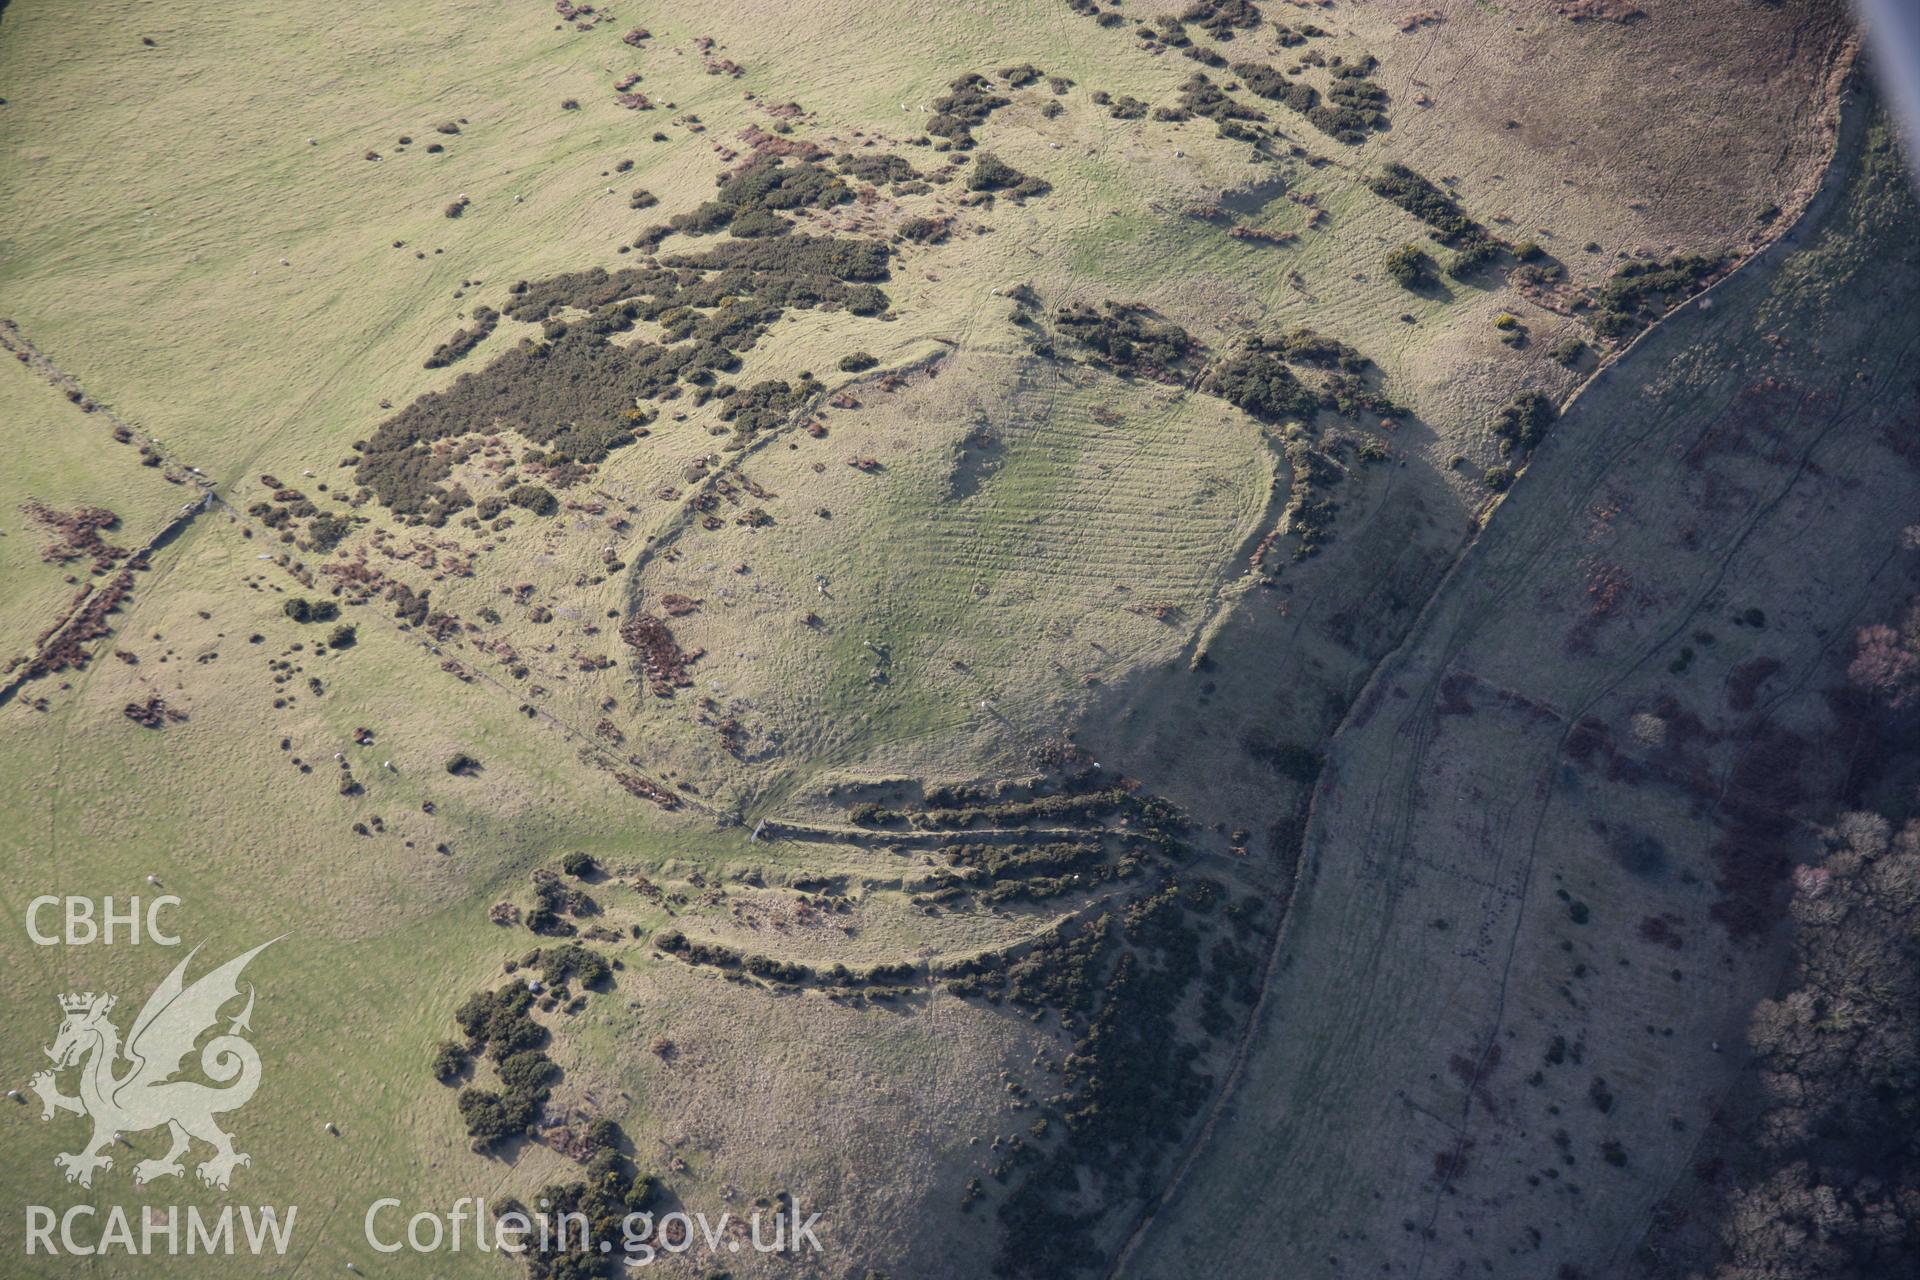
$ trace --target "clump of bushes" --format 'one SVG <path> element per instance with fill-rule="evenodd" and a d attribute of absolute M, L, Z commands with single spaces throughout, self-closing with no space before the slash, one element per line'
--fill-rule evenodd
<path fill-rule="evenodd" d="M 737 210 L 790 211 L 802 208 L 827 208 L 850 200 L 853 194 L 843 181 L 824 167 L 812 161 L 784 162 L 776 157 L 756 161 L 722 180 L 715 196 L 718 201 Z"/>
<path fill-rule="evenodd" d="M 839 177 L 814 161 L 787 162 L 780 157 L 764 157 L 721 179 L 715 198 L 669 220 L 670 229 L 689 235 L 702 235 L 744 221 L 748 229 L 736 233 L 743 236 L 778 234 L 789 225 L 774 213 L 809 207 L 826 208 L 852 199 L 852 192 Z M 649 204 L 633 204 L 633 208 L 649 208 Z"/>
<path fill-rule="evenodd" d="M 1501 441 L 1502 451 L 1526 453 L 1541 441 L 1558 415 L 1558 410 L 1550 398 L 1538 390 L 1528 390 L 1515 395 L 1496 415 L 1493 431 Z"/>
<path fill-rule="evenodd" d="M 1284 74 L 1267 64 L 1249 61 L 1234 64 L 1232 69 L 1250 91 L 1264 98 L 1279 102 L 1299 114 L 1305 115 L 1318 105 L 1319 95 L 1317 90 L 1304 82 L 1289 80 Z"/>
<path fill-rule="evenodd" d="M 549 1035 L 528 1013 L 535 997 L 526 984 L 518 980 L 497 991 L 480 991 L 468 999 L 455 1013 L 455 1019 L 468 1041 L 459 1053 L 448 1052 L 449 1045 L 435 1058 L 435 1074 L 444 1080 L 457 1079 L 469 1060 L 483 1055 L 495 1064 L 502 1086 L 498 1091 L 472 1087 L 462 1090 L 456 1102 L 476 1149 L 485 1149 L 502 1141 L 530 1133 L 548 1096 L 557 1069 L 541 1050 Z"/>
<path fill-rule="evenodd" d="M 558 510 L 559 503 L 554 494 L 543 486 L 529 483 L 522 483 L 515 486 L 504 495 L 509 503 L 527 510 L 538 516 L 550 516 Z"/>
<path fill-rule="evenodd" d="M 991 153 L 982 151 L 971 167 L 967 183 L 969 190 L 987 192 L 1004 191 L 1017 201 L 1042 196 L 1051 191 L 1050 184 L 1040 179 L 1026 175 Z"/>
<path fill-rule="evenodd" d="M 1231 41 L 1237 31 L 1251 30 L 1259 26 L 1261 19 L 1260 9 L 1250 0 L 1196 0 L 1180 14 L 1180 22 L 1196 24 L 1217 39 Z"/>
<path fill-rule="evenodd" d="M 1281 356 L 1250 343 L 1245 349 L 1209 368 L 1201 388 L 1221 397 L 1263 422 L 1274 423 L 1290 419 L 1311 420 L 1320 407 L 1319 395 L 1299 380 Z"/>
<path fill-rule="evenodd" d="M 1392 417 L 1406 412 L 1362 376 L 1372 363 L 1354 347 L 1303 327 L 1278 338 L 1251 337 L 1231 356 L 1210 367 L 1200 384 L 1202 390 L 1222 397 L 1261 421 L 1276 423 L 1291 419 L 1309 423 L 1320 410 L 1327 410 L 1352 418 L 1366 412 Z M 1327 371 L 1317 388 L 1303 381 L 1289 365 L 1307 366 Z M 1304 457 L 1295 470 L 1309 465 Z"/>
<path fill-rule="evenodd" d="M 290 597 L 282 606 L 286 616 L 297 623 L 324 623 L 334 621 L 338 615 L 338 605 L 331 601 L 310 601 L 301 597 Z"/>
<path fill-rule="evenodd" d="M 466 1040 L 442 1042 L 432 1061 L 433 1074 L 444 1083 L 455 1084 L 480 1057 L 491 1063 L 498 1078 L 498 1088 L 467 1087 L 458 1094 L 457 1105 L 475 1150 L 485 1150 L 516 1137 L 533 1136 L 559 1070 L 544 1051 L 550 1035 L 529 1013 L 536 999 L 532 986 L 518 979 L 497 990 L 476 992 L 455 1011 L 454 1019 Z M 604 985 L 612 972 L 604 956 L 572 943 L 531 953 L 522 964 L 539 966 L 543 979 L 553 992 L 540 998 L 544 1008 L 554 1008 L 569 979 L 578 978 L 585 987 Z M 617 1161 L 621 1135 L 610 1121 L 600 1121 L 587 1130 L 587 1145 L 595 1154 L 590 1169 L 604 1166 L 607 1156 Z"/>
<path fill-rule="evenodd" d="M 1678 256 L 1657 262 L 1633 261 L 1622 264 L 1597 294 L 1593 330 L 1602 337 L 1615 338 L 1629 336 L 1666 311 L 1671 300 L 1694 292 L 1721 269 L 1723 260 L 1697 256 Z"/>
<path fill-rule="evenodd" d="M 1496 257 L 1497 247 L 1493 241 L 1482 238 L 1467 240 L 1453 256 L 1447 267 L 1447 274 L 1456 279 L 1464 279 Z"/>
<path fill-rule="evenodd" d="M 536 1221 L 585 1222 L 585 1227 L 525 1241 L 528 1275 L 547 1280 L 578 1280 L 624 1272 L 629 1267 L 643 1266 L 659 1257 L 659 1234 L 633 1229 L 654 1203 L 659 1191 L 659 1181 L 651 1175 L 636 1175 L 619 1150 L 619 1127 L 604 1117 L 587 1130 L 587 1147 L 595 1152 L 587 1161 L 583 1180 L 542 1188 L 540 1213 L 553 1216 L 534 1219 L 516 1200 L 502 1201 L 500 1212 L 518 1212 Z M 602 1243 L 610 1246 L 607 1252 L 598 1252 Z"/>
<path fill-rule="evenodd" d="M 432 1070 L 435 1077 L 443 1083 L 451 1083 L 464 1074 L 471 1064 L 471 1056 L 467 1046 L 453 1041 L 443 1041 L 436 1049 L 432 1064 Z"/>
<path fill-rule="evenodd" d="M 1332 59 L 1334 82 L 1324 102 L 1314 87 L 1299 80 L 1291 80 L 1268 64 L 1249 61 L 1234 64 L 1233 70 L 1251 92 L 1278 103 L 1305 117 L 1317 130 L 1339 141 L 1353 146 L 1365 141 L 1369 133 L 1387 130 L 1391 123 L 1385 108 L 1389 99 L 1384 89 L 1366 77 L 1375 63 L 1370 57 L 1359 62 L 1343 64 L 1339 58 Z"/>
<path fill-rule="evenodd" d="M 1310 747 L 1270 738 L 1263 735 L 1250 735 L 1242 744 L 1250 757 L 1267 765 L 1281 775 L 1309 787 L 1316 781 L 1324 765 L 1324 756 Z"/>
<path fill-rule="evenodd" d="M 1352 373 L 1360 372 L 1371 366 L 1371 361 L 1354 347 L 1301 326 L 1268 344 L 1290 361 L 1325 368 L 1335 368 Z"/>
<path fill-rule="evenodd" d="M 817 383 L 807 377 L 795 383 L 775 379 L 759 382 L 728 397 L 720 415 L 723 420 L 734 423 L 734 430 L 745 440 L 760 431 L 779 426 L 804 405 L 819 388 Z"/>
<path fill-rule="evenodd" d="M 845 153 L 835 159 L 842 173 L 876 187 L 919 180 L 923 177 L 906 158 L 892 153 Z"/>
<path fill-rule="evenodd" d="M 1079 343 L 1097 353 L 1100 361 L 1124 372 L 1136 373 L 1162 380 L 1177 380 L 1177 371 L 1197 347 L 1183 326 L 1160 318 L 1147 308 L 1107 301 L 1099 309 L 1078 303 L 1056 312 L 1055 324 Z"/>
<path fill-rule="evenodd" d="M 1333 78 L 1327 102 L 1308 110 L 1306 114 L 1310 124 L 1337 140 L 1351 145 L 1363 142 L 1369 132 L 1386 130 L 1391 124 L 1385 109 L 1388 98 L 1386 91 L 1367 77 L 1378 63 L 1369 55 L 1358 62 L 1348 63 L 1337 55 L 1329 61 Z"/>
<path fill-rule="evenodd" d="M 423 366 L 430 369 L 444 367 L 466 356 L 495 330 L 500 314 L 491 307 L 481 306 L 474 309 L 471 326 L 461 328 L 432 352 Z"/>
<path fill-rule="evenodd" d="M 535 904 L 526 914 L 525 923 L 530 931 L 543 934 L 568 934 L 574 931 L 573 926 L 564 919 L 564 915 L 587 916 L 599 912 L 598 904 L 580 888 L 568 886 L 559 875 L 545 868 L 536 868 L 531 875 Z M 537 953 L 528 961 L 539 958 Z"/>
<path fill-rule="evenodd" d="M 993 111 L 1008 104 L 1012 100 L 995 91 L 990 81 L 976 73 L 970 73 L 950 82 L 948 93 L 933 101 L 933 115 L 926 127 L 926 134 L 945 139 L 951 146 L 964 150 L 974 146 L 973 127 L 983 124 Z"/>
<path fill-rule="evenodd" d="M 462 486 L 446 483 L 462 453 L 435 443 L 468 434 L 479 421 L 513 428 L 554 455 L 586 463 L 630 442 L 651 414 L 639 406 L 738 367 L 740 356 L 790 307 L 840 308 L 860 316 L 883 314 L 891 304 L 876 282 L 887 278 L 890 250 L 875 240 L 794 234 L 726 241 L 703 253 L 670 255 L 662 263 L 610 272 L 599 268 L 514 285 L 504 312 L 515 321 L 547 322 L 541 336 L 523 340 L 442 391 L 424 394 L 359 444 L 359 480 L 399 515 L 436 527 L 474 501 Z M 734 175 L 726 191 L 754 208 L 729 207 L 732 217 L 792 201 L 828 199 L 846 186 L 821 170 L 799 177 L 784 166 Z M 659 321 L 666 341 L 615 344 L 609 340 L 643 320 Z M 563 322 L 554 313 L 565 307 L 587 314 Z"/>
<path fill-rule="evenodd" d="M 1417 289 L 1432 285 L 1436 280 L 1433 260 L 1415 243 L 1406 243 L 1389 252 L 1384 259 L 1384 266 L 1390 276 L 1404 288 Z"/>
<path fill-rule="evenodd" d="M 1264 121 L 1266 116 L 1258 110 L 1239 103 L 1222 92 L 1204 72 L 1197 72 L 1180 87 L 1180 106 L 1191 115 L 1209 118 L 1221 123 L 1231 120 Z"/>
<path fill-rule="evenodd" d="M 793 224 L 788 220 L 765 210 L 754 209 L 738 215 L 732 220 L 728 228 L 729 234 L 738 238 L 751 238 L 783 235 L 792 230 Z"/>
<path fill-rule="evenodd" d="M 838 363 L 838 367 L 842 372 L 855 373 L 861 372 L 875 367 L 878 363 L 878 359 L 866 351 L 860 351 L 841 357 Z"/>
<path fill-rule="evenodd" d="M 1450 247 L 1463 248 L 1474 242 L 1492 239 L 1485 228 L 1468 216 L 1453 198 L 1407 166 L 1395 162 L 1388 164 L 1381 173 L 1368 180 L 1369 189 L 1434 228 L 1435 238 Z"/>
<path fill-rule="evenodd" d="M 1246 1008 L 1257 993 L 1249 975 L 1258 972 L 1258 953 L 1229 937 L 1207 938 L 1218 887 L 1169 881 L 1133 897 L 1123 910 L 1043 940 L 1019 958 L 981 957 L 975 973 L 960 975 L 948 989 L 1029 1010 L 1058 1009 L 1074 1040 L 1062 1078 L 1062 1139 L 1045 1147 L 1010 1153 L 995 1174 L 1005 1179 L 1017 1162 L 1032 1167 L 997 1210 L 1004 1241 L 994 1267 L 1004 1275 L 1071 1275 L 1096 1251 L 1100 1217 L 1074 1201 L 1092 1175 L 1127 1185 L 1153 1167 L 1161 1151 L 1178 1140 L 1205 1104 L 1213 1083 L 1198 1036 L 1181 1026 L 1182 1010 L 1194 1006 L 1205 1036 L 1223 1035 L 1237 1020 L 1224 1003 L 1230 998 Z"/>
<path fill-rule="evenodd" d="M 948 219 L 916 215 L 905 220 L 900 227 L 900 233 L 904 238 L 920 243 L 936 243 L 945 239 L 952 223 Z"/>
<path fill-rule="evenodd" d="M 820 282 L 791 279 L 795 276 L 818 276 L 840 281 L 877 281 L 888 277 L 888 247 L 875 241 L 796 234 L 771 242 L 739 241 L 723 243 L 701 254 L 672 255 L 661 260 L 665 267 L 731 271 L 766 272 L 775 278 L 763 282 L 741 281 L 749 285 L 756 283 L 792 304 L 810 305 L 822 301 L 842 301 Z M 723 295 L 717 289 L 714 303 Z"/>
<path fill-rule="evenodd" d="M 332 551 L 353 530 L 354 518 L 347 516 L 328 512 L 316 515 L 307 526 L 305 546 L 309 549 L 322 554 Z"/>
<path fill-rule="evenodd" d="M 603 955 L 577 943 L 570 942 L 561 945 L 542 947 L 528 962 L 538 964 L 543 982 L 550 988 L 556 988 L 576 977 L 581 985 L 590 988 L 601 987 L 611 980 L 611 967 Z"/>

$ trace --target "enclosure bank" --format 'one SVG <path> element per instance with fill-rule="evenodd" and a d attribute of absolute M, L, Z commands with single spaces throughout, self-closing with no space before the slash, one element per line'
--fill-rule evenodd
<path fill-rule="evenodd" d="M 26 1205 L 25 1253 L 57 1256 L 284 1255 L 292 1236 L 298 1206 L 223 1206 L 217 1212 L 197 1206 L 101 1206 L 79 1204 L 60 1210 L 40 1205 Z"/>

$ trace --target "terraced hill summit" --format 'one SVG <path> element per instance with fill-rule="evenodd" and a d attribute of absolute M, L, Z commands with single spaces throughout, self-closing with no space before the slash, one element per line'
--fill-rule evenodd
<path fill-rule="evenodd" d="M 1853 1142 L 1910 1114 L 1915 1062 L 1858 1071 L 1858 1104 L 1779 1122 L 1794 1072 L 1880 1059 L 1747 1028 L 1757 1003 L 1801 983 L 1807 1036 L 1910 1018 L 1905 971 L 1834 995 L 1823 886 L 1851 875 L 1882 920 L 1905 919 L 1893 869 L 1918 856 L 1912 714 L 1919 700 L 1920 230 L 1900 150 L 1839 0 L 1442 0 L 990 0 L 952 5 L 418 0 L 294 7 L 11 1 L 0 19 L 0 419 L 14 464 L 0 476 L 0 950 L 17 978 L 0 1011 L 10 1144 L 0 1275 L 177 1274 L 155 1216 L 278 1206 L 286 1241 L 199 1250 L 193 1275 L 946 1277 L 1892 1275 L 1915 1256 L 1920 1160 Z M 219 1120 L 246 1158 L 208 1157 L 201 1123 L 139 1073 L 199 1046 L 180 1079 L 254 1082 Z M 514 1219 L 578 1224 L 513 1252 L 481 1243 Z"/>

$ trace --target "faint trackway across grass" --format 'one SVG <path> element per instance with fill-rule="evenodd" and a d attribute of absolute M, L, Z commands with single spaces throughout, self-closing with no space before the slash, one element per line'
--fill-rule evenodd
<path fill-rule="evenodd" d="M 100 418 L 130 435 L 129 447 L 139 447 L 160 458 L 170 480 L 195 486 L 200 494 L 145 544 L 137 556 L 159 548 L 179 535 L 194 516 L 218 506 L 232 524 L 248 530 L 260 528 L 220 494 L 217 482 L 180 460 L 152 436 L 127 422 L 111 409 L 86 395 L 79 381 L 55 364 L 9 321 L 0 321 L 0 345 L 67 395 L 79 411 Z M 531 719 L 559 732 L 565 742 L 576 743 L 612 774 L 635 767 L 626 759 L 602 747 L 594 735 L 543 708 L 532 707 Z M 518 707 L 530 708 L 521 692 L 473 664 L 461 664 L 463 671 L 475 681 L 494 692 L 514 699 Z M 431 658 L 441 656 L 438 644 L 403 631 L 397 620 L 372 610 L 368 616 Z M 735 819 L 693 796 L 676 791 L 655 778 L 646 781 L 679 798 L 681 804 L 703 813 L 724 826 Z M 265 559 L 306 589 L 313 588 L 311 575 L 293 568 L 284 552 Z M 59 638 L 79 607 L 78 601 L 41 647 Z M 0 689 L 1 705 L 22 682 L 24 677 Z"/>

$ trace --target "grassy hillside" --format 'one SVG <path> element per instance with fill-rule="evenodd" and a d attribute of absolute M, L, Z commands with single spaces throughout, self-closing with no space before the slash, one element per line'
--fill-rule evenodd
<path fill-rule="evenodd" d="M 252 967 L 263 1086 L 231 1126 L 254 1157 L 225 1195 L 191 1183 L 135 1191 L 129 1169 L 165 1141 L 143 1132 L 83 1191 L 53 1168 L 84 1126 L 23 1102 L 0 1195 L 15 1203 L 299 1203 L 299 1256 L 210 1262 L 207 1274 L 506 1275 L 502 1259 L 374 1254 L 361 1238 L 366 1201 L 521 1197 L 584 1176 L 576 1129 L 616 1120 L 627 1166 L 662 1179 L 660 1207 L 742 1211 L 786 1191 L 829 1214 L 823 1274 L 972 1275 L 1099 1269 L 1181 1168 L 1203 1183 L 1271 1050 L 1252 1012 L 1296 879 L 1305 804 L 1335 728 L 1475 532 L 1547 500 L 1498 416 L 1523 391 L 1557 402 L 1613 359 L 1538 456 L 1599 448 L 1576 416 L 1634 421 L 1657 358 L 1628 341 L 1793 223 L 1827 167 L 1851 35 L 1836 5 L 1673 5 L 1634 23 L 1572 21 L 1553 6 L 1456 6 L 1410 26 L 1370 7 L 982 4 L 620 6 L 342 3 L 322 13 L 153 1 L 88 10 L 15 0 L 0 13 L 0 313 L 10 320 L 0 416 L 16 465 L 0 482 L 0 635 L 14 685 L 0 705 L 0 952 L 30 979 L 0 1009 L 0 1055 L 26 1087 L 69 989 L 114 991 L 127 1016 L 178 957 L 160 948 L 38 948 L 25 939 L 24 904 L 39 894 L 179 894 L 181 932 L 212 963 L 285 933 Z M 619 966 L 536 1010 L 558 1068 L 541 1135 L 472 1151 L 456 1098 L 495 1069 L 443 1084 L 431 1068 L 468 996 L 524 978 L 564 936 Z M 48 562 L 48 518 L 103 507 L 115 556 Z M 1411 243 L 1435 270 L 1408 289 L 1386 259 Z M 542 922 L 542 894 L 590 895 Z M 1767 304 L 1734 272 L 1739 317 Z M 598 869 L 544 882 L 576 850 Z M 790 1265 L 740 1255 L 741 1276 Z"/>

